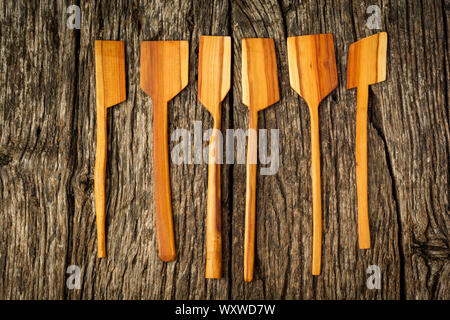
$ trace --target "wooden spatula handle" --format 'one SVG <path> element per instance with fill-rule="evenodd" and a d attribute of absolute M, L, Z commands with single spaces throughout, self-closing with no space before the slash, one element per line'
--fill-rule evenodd
<path fill-rule="evenodd" d="M 370 235 L 368 215 L 368 205 L 367 182 L 367 122 L 368 100 L 368 86 L 361 86 L 357 88 L 357 100 L 356 123 L 356 175 L 357 191 L 358 213 L 358 222 L 359 244 L 360 249 L 366 249 L 370 248 Z"/>
<path fill-rule="evenodd" d="M 313 244 L 312 267 L 312 275 L 320 275 L 321 269 L 321 254 L 322 232 L 322 221 L 321 198 L 320 164 L 320 149 L 319 126 L 318 106 L 314 106 L 310 108 L 311 138 L 311 167 L 312 189 L 313 211 Z"/>
<path fill-rule="evenodd" d="M 106 255 L 105 234 L 105 183 L 106 167 L 107 145 L 107 124 L 106 120 L 107 110 L 102 104 L 97 107 L 97 139 L 94 178 L 94 190 L 96 214 L 97 234 L 98 257 L 103 259 Z"/>
<path fill-rule="evenodd" d="M 250 110 L 249 117 L 248 148 L 247 154 L 246 191 L 245 225 L 244 250 L 244 281 L 248 282 L 253 280 L 254 266 L 255 238 L 255 219 L 256 197 L 256 185 L 257 163 L 257 110 Z"/>
<path fill-rule="evenodd" d="M 156 216 L 156 223 L 157 237 L 159 252 L 159 256 L 162 261 L 173 261 L 176 255 L 171 200 L 169 166 L 168 133 L 167 102 L 153 99 L 153 145 L 154 185 Z"/>
<path fill-rule="evenodd" d="M 221 218 L 221 188 L 220 167 L 218 155 L 218 143 L 217 136 L 220 129 L 220 121 L 215 120 L 214 129 L 210 139 L 209 150 L 208 179 L 207 213 L 206 223 L 207 225 L 206 238 L 206 269 L 205 278 L 221 278 L 222 272 L 222 251 Z"/>

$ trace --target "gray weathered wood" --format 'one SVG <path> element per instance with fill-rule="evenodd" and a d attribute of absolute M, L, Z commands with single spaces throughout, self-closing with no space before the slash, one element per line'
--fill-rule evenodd
<path fill-rule="evenodd" d="M 449 226 L 449 74 L 449 1 L 378 0 L 364 1 L 290 1 L 286 0 L 226 1 L 81 1 L 81 30 L 68 30 L 66 7 L 75 3 L 66 0 L 22 2 L 7 0 L 0 3 L 0 267 L 0 299 L 351 299 L 450 299 Z M 241 102 L 241 39 L 245 37 L 272 37 L 276 43 L 281 101 L 259 114 L 260 128 L 279 129 L 280 168 L 275 176 L 258 175 L 255 278 L 252 283 L 243 283 L 243 250 L 245 191 L 245 164 L 222 165 L 224 279 L 204 280 L 207 164 L 171 165 L 172 198 L 176 235 L 177 261 L 166 264 L 158 260 L 154 222 L 152 163 L 152 102 L 139 88 L 139 42 L 146 40 L 190 40 L 189 86 L 169 104 L 169 131 L 184 127 L 193 133 L 194 121 L 202 121 L 204 131 L 212 126 L 212 118 L 197 100 L 197 69 L 198 39 L 201 34 L 231 35 L 233 40 L 232 89 L 223 105 L 223 128 L 247 129 L 248 110 Z M 320 106 L 323 216 L 324 221 L 322 276 L 311 277 L 312 223 L 309 114 L 305 102 L 290 88 L 286 52 L 286 36 L 331 32 L 335 39 L 339 86 Z M 348 46 L 354 41 L 377 32 L 366 27 L 368 5 L 379 5 L 382 15 L 382 30 L 389 33 L 387 81 L 371 87 L 369 106 L 369 213 L 372 236 L 372 250 L 358 250 L 354 148 L 355 136 L 356 90 L 345 90 Z M 97 260 L 93 184 L 95 145 L 95 108 L 94 39 L 126 41 L 127 101 L 108 110 L 107 219 L 107 259 Z M 366 289 L 367 267 L 374 264 L 381 268 L 381 290 Z M 66 285 L 68 265 L 81 266 L 81 290 L 69 290 Z"/>

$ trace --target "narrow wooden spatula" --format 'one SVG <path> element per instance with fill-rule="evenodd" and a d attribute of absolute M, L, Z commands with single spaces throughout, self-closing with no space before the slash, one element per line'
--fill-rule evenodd
<path fill-rule="evenodd" d="M 247 160 L 245 226 L 244 253 L 244 281 L 253 281 L 254 261 L 255 223 L 256 190 L 257 156 L 257 112 L 279 101 L 279 94 L 277 68 L 275 50 L 273 39 L 263 38 L 248 38 L 242 40 L 242 101 L 249 109 L 249 122 L 248 143 Z"/>
<path fill-rule="evenodd" d="M 208 183 L 206 230 L 206 267 L 205 278 L 221 278 L 222 270 L 222 246 L 221 223 L 221 190 L 220 167 L 217 151 L 217 135 L 221 128 L 221 103 L 227 94 L 230 88 L 231 64 L 231 38 L 222 36 L 201 36 L 199 44 L 198 87 L 198 99 L 212 115 L 214 122 L 213 132 L 210 139 L 209 146 Z"/>
<path fill-rule="evenodd" d="M 312 274 L 319 275 L 321 270 L 322 217 L 321 206 L 320 160 L 319 117 L 318 109 L 321 101 L 332 91 L 337 87 L 338 82 L 333 38 L 331 34 L 318 34 L 295 37 L 289 37 L 287 41 L 290 82 L 291 86 L 306 102 L 309 108 L 310 113 L 311 133 L 311 166 L 312 188 L 313 210 L 313 241 Z"/>
<path fill-rule="evenodd" d="M 153 150 L 154 184 L 156 215 L 156 226 L 160 260 L 173 261 L 176 257 L 171 199 L 169 167 L 167 103 L 176 96 L 188 84 L 188 41 L 146 41 L 141 43 L 141 65 L 140 84 L 143 91 L 152 98 L 153 106 Z"/>
<path fill-rule="evenodd" d="M 97 108 L 97 137 L 96 154 L 94 178 L 94 188 L 96 215 L 97 231 L 98 257 L 103 259 L 106 255 L 105 228 L 105 184 L 106 166 L 107 144 L 107 108 L 126 100 L 125 69 L 125 64 L 124 43 L 121 41 L 109 41 L 95 40 L 95 47 L 96 102 Z"/>
<path fill-rule="evenodd" d="M 357 188 L 359 245 L 360 249 L 366 249 L 370 248 L 370 234 L 368 214 L 367 173 L 367 122 L 368 100 L 368 91 L 369 85 L 384 81 L 386 77 L 387 34 L 385 31 L 366 38 L 352 44 L 349 49 L 347 76 L 347 89 L 357 87 L 356 135 L 356 176 Z"/>

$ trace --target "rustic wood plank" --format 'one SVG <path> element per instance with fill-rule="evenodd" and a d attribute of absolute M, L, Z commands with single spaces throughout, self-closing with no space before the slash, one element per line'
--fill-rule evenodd
<path fill-rule="evenodd" d="M 0 5 L 0 81 L 1 85 L 0 98 L 0 299 L 58 299 L 64 296 L 66 263 L 72 198 L 68 185 L 72 175 L 74 139 L 72 134 L 74 114 L 77 103 L 77 71 L 75 61 L 77 36 L 67 31 L 66 25 L 55 12 L 64 12 L 69 1 L 60 1 L 51 3 L 2 1 Z"/>
<path fill-rule="evenodd" d="M 0 3 L 0 219 L 0 299 L 43 299 L 174 299 L 260 298 L 305 299 L 450 299 L 449 182 L 449 88 L 450 76 L 449 43 L 450 4 L 448 0 L 292 1 L 288 0 L 222 1 L 79 1 L 82 13 L 81 31 L 68 30 L 64 19 L 69 2 L 64 0 L 20 2 L 9 0 Z M 163 263 L 158 259 L 154 218 L 152 164 L 152 102 L 139 88 L 139 46 L 143 40 L 190 40 L 189 85 L 169 105 L 169 133 L 180 127 L 194 131 L 193 120 L 203 121 L 203 130 L 213 127 L 212 117 L 197 99 L 198 41 L 201 34 L 232 35 L 232 89 L 222 105 L 222 128 L 247 129 L 248 110 L 241 102 L 241 39 L 245 37 L 274 37 L 277 54 L 280 102 L 258 114 L 259 128 L 279 129 L 280 145 L 279 172 L 273 176 L 257 176 L 257 204 L 255 272 L 253 283 L 243 282 L 244 211 L 245 207 L 245 164 L 222 165 L 223 279 L 205 279 L 207 164 L 170 165 L 177 257 L 175 263 Z M 310 170 L 310 123 L 307 105 L 289 86 L 286 37 L 317 33 L 332 33 L 335 41 L 339 86 L 319 107 L 321 147 L 323 234 L 322 274 L 318 277 L 311 276 L 312 234 L 312 212 Z M 358 250 L 356 185 L 354 160 L 356 92 L 345 90 L 348 46 L 353 42 L 380 31 L 388 32 L 388 64 L 386 81 L 371 87 L 369 94 L 368 154 L 369 176 L 369 216 L 373 249 Z M 108 111 L 108 155 L 106 197 L 107 259 L 97 260 L 93 185 L 95 154 L 95 106 L 94 39 L 125 40 L 126 56 L 127 100 Z M 81 266 L 81 290 L 70 290 L 65 286 L 67 265 Z M 382 30 L 369 30 L 366 25 L 368 5 L 381 7 Z M 381 290 L 366 289 L 367 267 L 374 264 L 381 268 Z"/>
<path fill-rule="evenodd" d="M 403 297 L 410 299 L 450 299 L 449 277 L 450 269 L 449 212 L 449 108 L 449 69 L 448 52 L 449 45 L 448 26 L 443 19 L 448 19 L 450 6 L 448 1 L 401 1 L 394 3 L 384 1 L 382 7 L 387 9 L 383 16 L 394 23 L 386 25 L 388 34 L 393 37 L 388 44 L 390 54 L 388 64 L 388 76 L 392 85 L 374 87 L 372 93 L 380 107 L 372 109 L 371 121 L 376 133 L 382 138 L 392 181 L 393 193 L 400 225 L 399 236 L 400 243 Z"/>

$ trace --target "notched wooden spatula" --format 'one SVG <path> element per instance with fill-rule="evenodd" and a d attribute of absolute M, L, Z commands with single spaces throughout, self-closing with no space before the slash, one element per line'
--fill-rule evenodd
<path fill-rule="evenodd" d="M 347 89 L 357 87 L 356 137 L 356 170 L 358 213 L 358 222 L 359 244 L 360 249 L 366 249 L 370 248 L 370 232 L 368 214 L 367 173 L 367 121 L 368 99 L 368 89 L 370 85 L 384 81 L 386 77 L 387 34 L 385 31 L 366 38 L 352 44 L 349 49 L 347 76 Z"/>
<path fill-rule="evenodd" d="M 167 103 L 176 96 L 188 84 L 188 67 L 189 49 L 187 41 L 146 41 L 141 43 L 141 65 L 140 84 L 143 91 L 152 98 L 153 106 L 153 148 L 154 184 L 156 215 L 156 226 L 160 260 L 173 261 L 176 257 L 171 199 L 169 167 Z"/>
<path fill-rule="evenodd" d="M 221 190 L 220 167 L 217 156 L 217 134 L 221 127 L 221 103 L 227 94 L 230 88 L 231 64 L 231 38 L 222 36 L 200 36 L 199 48 L 198 85 L 198 99 L 212 115 L 214 122 L 214 126 L 209 145 L 208 184 L 207 209 L 207 215 L 206 222 L 207 226 L 206 239 L 206 267 L 205 278 L 221 278 L 222 270 L 222 250 L 221 219 Z"/>
<path fill-rule="evenodd" d="M 290 82 L 292 88 L 305 100 L 308 105 L 310 113 L 311 133 L 311 166 L 312 188 L 313 210 L 313 242 L 312 275 L 319 275 L 321 270 L 322 215 L 321 208 L 320 158 L 319 119 L 319 115 L 318 110 L 320 102 L 332 91 L 336 88 L 338 83 L 333 36 L 330 34 L 319 34 L 294 37 L 289 37 L 287 41 Z"/>
<path fill-rule="evenodd" d="M 94 188 L 97 230 L 98 257 L 102 258 L 106 256 L 105 230 L 105 182 L 106 166 L 107 144 L 107 108 L 115 105 L 126 100 L 125 67 L 124 43 L 121 41 L 109 41 L 95 40 L 95 59 L 97 122 L 97 138 L 95 168 L 94 179 Z"/>
<path fill-rule="evenodd" d="M 245 233 L 244 246 L 244 281 L 253 281 L 254 261 L 255 225 L 256 189 L 257 151 L 257 112 L 279 101 L 279 92 L 275 48 L 273 39 L 263 38 L 248 38 L 242 40 L 242 101 L 249 109 L 249 124 L 248 141 L 247 164 L 246 189 Z"/>

